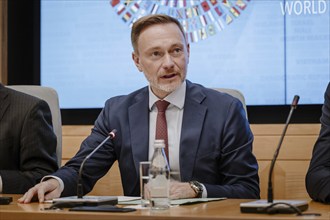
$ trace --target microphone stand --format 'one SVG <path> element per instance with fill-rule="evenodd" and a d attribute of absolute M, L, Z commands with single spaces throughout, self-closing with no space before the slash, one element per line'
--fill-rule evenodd
<path fill-rule="evenodd" d="M 104 143 L 108 141 L 109 139 L 113 139 L 115 137 L 115 133 L 118 131 L 115 129 L 108 134 L 107 138 L 104 139 L 91 153 L 87 155 L 81 164 L 79 171 L 77 187 L 77 197 L 79 198 L 83 198 L 83 189 L 82 178 L 83 168 L 85 163 L 100 147 L 104 145 Z"/>
<path fill-rule="evenodd" d="M 290 121 L 293 112 L 296 108 L 299 100 L 299 96 L 295 94 L 293 101 L 291 105 L 291 109 L 290 111 L 278 145 L 274 154 L 270 167 L 268 181 L 268 191 L 267 200 L 259 200 L 250 202 L 242 203 L 240 205 L 241 212 L 246 213 L 266 213 L 270 214 L 279 213 L 296 213 L 302 216 L 302 211 L 304 211 L 308 208 L 308 204 L 306 201 L 296 200 L 281 200 L 273 201 L 273 197 L 272 176 L 275 164 L 277 158 Z"/>
<path fill-rule="evenodd" d="M 85 163 L 94 153 L 110 139 L 114 139 L 115 137 L 116 129 L 113 129 L 109 134 L 91 153 L 86 156 L 80 166 L 78 177 L 77 190 L 77 198 L 76 196 L 72 196 L 53 199 L 53 203 L 54 203 L 50 208 L 50 209 L 59 208 L 67 208 L 87 206 L 109 205 L 113 208 L 113 205 L 116 205 L 118 202 L 118 198 L 114 196 L 87 196 L 83 197 L 83 187 L 82 178 L 83 168 L 85 164 Z"/>
<path fill-rule="evenodd" d="M 280 140 L 277 147 L 272 160 L 270 167 L 268 179 L 268 193 L 267 200 L 268 198 L 268 203 L 273 203 L 273 194 L 272 179 L 272 175 L 274 167 L 276 161 L 281 147 L 290 121 L 294 110 L 296 109 L 299 100 L 299 96 L 297 95 L 295 95 L 293 100 L 289 114 L 286 121 L 285 126 L 281 135 Z"/>

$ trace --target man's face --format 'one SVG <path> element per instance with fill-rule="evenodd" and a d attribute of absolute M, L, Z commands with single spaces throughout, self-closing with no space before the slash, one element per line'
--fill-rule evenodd
<path fill-rule="evenodd" d="M 179 87 L 186 78 L 187 68 L 189 60 L 189 46 L 186 42 L 183 35 L 178 27 L 173 23 L 168 24 L 160 24 L 151 26 L 142 31 L 138 39 L 137 51 L 133 52 L 132 56 L 135 63 L 140 72 L 143 72 L 150 84 L 151 88 L 155 95 L 162 99 Z"/>

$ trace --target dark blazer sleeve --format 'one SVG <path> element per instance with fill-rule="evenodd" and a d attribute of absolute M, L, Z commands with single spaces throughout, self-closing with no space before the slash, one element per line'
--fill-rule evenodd
<path fill-rule="evenodd" d="M 256 199 L 259 198 L 260 189 L 259 188 L 258 165 L 255 157 L 252 152 L 253 135 L 251 131 L 247 120 L 241 103 L 237 100 L 233 100 L 228 111 L 228 114 L 225 116 L 226 120 L 222 135 L 222 140 L 220 154 L 218 160 L 218 166 L 217 170 L 220 178 L 220 184 L 212 184 L 204 183 L 207 190 L 208 197 L 246 198 L 252 198 Z"/>
<path fill-rule="evenodd" d="M 311 198 L 317 201 L 328 203 L 330 203 L 330 82 L 325 93 L 325 100 L 324 104 L 322 108 L 322 115 L 320 119 L 321 124 L 321 128 L 319 136 L 314 146 L 313 153 L 309 168 L 306 177 L 306 188 Z"/>
<path fill-rule="evenodd" d="M 81 165 L 86 156 L 92 152 L 108 135 L 109 131 L 113 130 L 109 126 L 109 119 L 106 113 L 110 111 L 107 104 L 104 109 L 103 109 L 95 122 L 94 126 L 91 133 L 82 143 L 79 150 L 74 157 L 73 157 L 63 166 L 56 172 L 53 174 L 62 180 L 64 184 L 64 189 L 61 196 L 68 196 L 77 195 L 77 187 L 79 171 Z M 83 194 L 86 194 L 91 191 L 98 180 L 107 173 L 110 168 L 116 159 L 116 155 L 114 152 L 113 144 L 111 139 L 103 144 L 84 164 L 82 172 Z"/>
<path fill-rule="evenodd" d="M 55 171 L 58 169 L 56 151 L 56 136 L 53 131 L 52 126 L 50 109 L 48 105 L 45 101 L 24 96 L 12 100 L 6 112 L 1 121 L 1 132 L 2 140 L 0 140 L 1 150 L 0 175 L 2 179 L 3 187 L 3 193 L 24 193 L 30 188 L 39 182 L 42 177 Z"/>
<path fill-rule="evenodd" d="M 227 94 L 193 84 L 187 82 L 187 87 L 186 100 L 183 119 L 183 127 L 181 132 L 180 163 L 181 180 L 185 182 L 193 180 L 197 180 L 205 186 L 207 193 L 207 197 L 219 197 L 253 199 L 259 198 L 260 191 L 259 187 L 258 166 L 257 160 L 252 151 L 253 137 L 242 103 L 237 99 Z"/>
<path fill-rule="evenodd" d="M 73 157 L 62 167 L 57 171 L 54 175 L 62 179 L 64 184 L 64 189 L 61 196 L 65 196 L 76 195 L 77 189 L 77 182 L 80 166 L 85 157 L 95 149 L 108 135 L 111 130 L 116 129 L 117 131 L 116 136 L 113 140 L 109 140 L 92 155 L 85 163 L 82 172 L 83 195 L 91 191 L 97 181 L 106 174 L 116 160 L 118 161 L 123 187 L 124 196 L 139 196 L 139 168 L 138 170 L 139 161 L 144 161 L 148 160 L 148 119 L 149 115 L 148 108 L 148 88 L 145 87 L 140 90 L 134 92 L 129 95 L 113 97 L 106 101 L 105 105 L 95 122 L 90 135 L 83 141 L 77 154 Z"/>

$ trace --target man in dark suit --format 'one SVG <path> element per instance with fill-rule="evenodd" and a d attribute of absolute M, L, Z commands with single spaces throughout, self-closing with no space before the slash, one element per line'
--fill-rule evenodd
<path fill-rule="evenodd" d="M 85 164 L 83 175 L 84 194 L 89 192 L 99 178 L 106 174 L 114 162 L 118 159 L 125 196 L 139 196 L 140 191 L 139 182 L 139 162 L 150 160 L 153 150 L 152 145 L 155 139 L 155 132 L 157 108 L 154 104 L 159 100 L 167 100 L 170 104 L 166 111 L 166 117 L 168 130 L 169 160 L 172 169 L 181 172 L 181 182 L 171 183 L 170 192 L 171 198 L 214 197 L 243 198 L 259 198 L 259 188 L 258 167 L 256 159 L 252 153 L 252 147 L 253 137 L 241 102 L 230 96 L 204 87 L 186 80 L 186 76 L 189 59 L 189 45 L 186 40 L 183 29 L 178 21 L 166 15 L 152 15 L 141 18 L 135 22 L 132 28 L 131 39 L 134 50 L 132 57 L 139 71 L 144 73 L 150 85 L 128 95 L 115 97 L 108 100 L 96 121 L 91 133 L 82 144 L 80 149 L 76 155 L 50 179 L 42 182 L 27 192 L 18 202 L 28 203 L 34 195 L 38 194 L 39 201 L 56 197 L 76 194 L 78 170 L 82 161 L 98 144 L 102 142 L 112 129 L 117 129 L 117 134 L 115 139 L 108 142 L 93 155 Z"/>
<path fill-rule="evenodd" d="M 0 83 L 0 193 L 23 193 L 40 181 L 43 176 L 58 170 L 56 151 L 56 137 L 52 129 L 51 114 L 48 104 L 44 101 L 32 96 L 7 88 Z"/>
<path fill-rule="evenodd" d="M 324 104 L 322 108 L 322 115 L 320 119 L 321 124 L 321 128 L 319 136 L 314 146 L 313 153 L 309 168 L 306 177 L 306 188 L 311 198 L 317 201 L 326 203 L 330 203 L 330 83 L 329 83 L 324 96 L 325 100 Z"/>

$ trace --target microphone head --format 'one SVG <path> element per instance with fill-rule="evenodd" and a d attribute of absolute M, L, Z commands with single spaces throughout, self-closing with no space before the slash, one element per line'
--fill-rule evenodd
<path fill-rule="evenodd" d="M 300 97 L 297 95 L 295 95 L 292 102 L 291 107 L 296 108 L 298 104 L 299 100 Z"/>
<path fill-rule="evenodd" d="M 109 133 L 110 139 L 114 139 L 115 137 L 115 135 L 117 131 L 118 130 L 114 129 Z"/>

